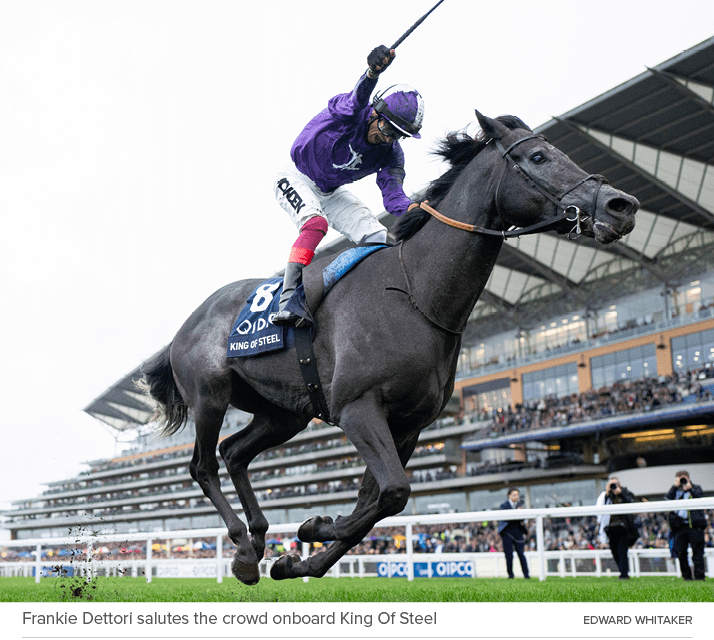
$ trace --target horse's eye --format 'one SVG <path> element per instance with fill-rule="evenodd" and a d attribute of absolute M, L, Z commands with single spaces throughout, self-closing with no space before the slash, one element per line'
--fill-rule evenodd
<path fill-rule="evenodd" d="M 546 159 L 545 157 L 542 153 L 538 152 L 537 152 L 533 154 L 530 159 L 532 163 L 539 164 L 544 163 Z"/>

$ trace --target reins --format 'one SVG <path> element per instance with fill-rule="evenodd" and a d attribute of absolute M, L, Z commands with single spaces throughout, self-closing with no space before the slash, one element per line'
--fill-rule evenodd
<path fill-rule="evenodd" d="M 580 222 L 587 218 L 582 216 L 582 212 L 577 206 L 570 206 L 564 209 L 562 213 L 554 217 L 524 228 L 519 228 L 499 231 L 485 228 L 481 226 L 461 222 L 448 217 L 440 213 L 425 201 L 419 204 L 419 207 L 424 210 L 437 219 L 450 226 L 473 233 L 496 236 L 501 237 L 505 240 L 509 238 L 536 233 L 565 219 L 566 220 L 576 222 L 577 233 L 580 233 Z M 570 218 L 571 212 L 576 217 Z"/>

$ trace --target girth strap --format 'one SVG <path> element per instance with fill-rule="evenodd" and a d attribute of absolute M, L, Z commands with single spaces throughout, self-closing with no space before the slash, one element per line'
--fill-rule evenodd
<path fill-rule="evenodd" d="M 329 412 L 322 388 L 317 368 L 310 328 L 305 326 L 295 328 L 295 344 L 300 370 L 307 389 L 310 400 L 317 417 L 327 424 L 334 425 L 331 421 Z"/>

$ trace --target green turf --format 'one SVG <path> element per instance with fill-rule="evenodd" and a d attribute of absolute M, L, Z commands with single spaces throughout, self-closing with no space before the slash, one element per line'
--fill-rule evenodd
<path fill-rule="evenodd" d="M 221 585 L 211 579 L 156 579 L 147 584 L 143 578 L 98 578 L 88 584 L 80 578 L 46 578 L 37 586 L 32 578 L 10 578 L 0 578 L 0 602 L 59 602 L 78 601 L 101 602 L 619 602 L 714 602 L 713 582 L 685 582 L 679 577 L 643 577 L 624 582 L 608 577 L 549 578 L 545 581 L 516 579 L 419 579 L 409 582 L 405 579 L 371 578 L 311 579 L 307 584 L 301 580 L 279 582 L 264 578 L 257 586 L 247 587 L 228 577 Z"/>

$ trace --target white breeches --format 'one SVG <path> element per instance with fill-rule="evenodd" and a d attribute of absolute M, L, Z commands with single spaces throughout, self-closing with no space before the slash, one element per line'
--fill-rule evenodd
<path fill-rule="evenodd" d="M 356 244 L 366 241 L 373 242 L 385 242 L 387 237 L 387 231 L 368 207 L 342 185 L 330 193 L 322 192 L 312 180 L 300 172 L 293 166 L 289 166 L 279 172 L 274 185 L 274 193 L 281 207 L 287 212 L 299 231 L 307 220 L 315 216 L 321 216 L 327 219 L 329 226 L 335 229 Z"/>

